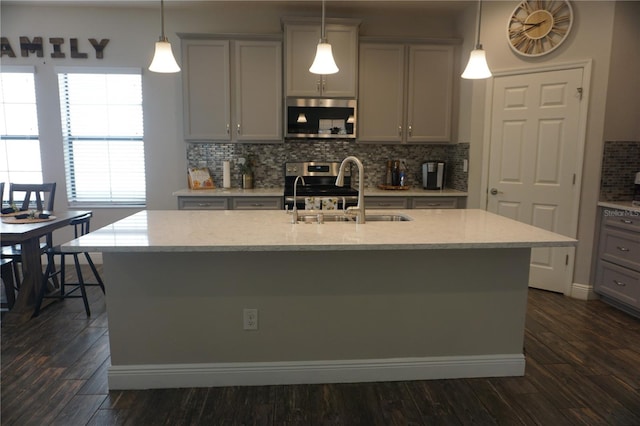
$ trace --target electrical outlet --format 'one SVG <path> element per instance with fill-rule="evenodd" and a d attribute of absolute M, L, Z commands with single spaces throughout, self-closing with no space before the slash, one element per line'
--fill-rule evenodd
<path fill-rule="evenodd" d="M 243 311 L 243 330 L 258 330 L 258 309 L 252 309 L 244 308 Z"/>

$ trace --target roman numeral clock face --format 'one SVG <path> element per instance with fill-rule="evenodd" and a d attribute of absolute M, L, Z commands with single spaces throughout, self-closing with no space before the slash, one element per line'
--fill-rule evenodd
<path fill-rule="evenodd" d="M 573 11 L 569 2 L 562 0 L 523 0 L 515 9 L 509 19 L 507 30 L 507 35 L 510 47 L 518 54 L 529 57 L 541 56 L 549 53 L 558 48 L 568 35 L 571 29 L 573 21 Z"/>

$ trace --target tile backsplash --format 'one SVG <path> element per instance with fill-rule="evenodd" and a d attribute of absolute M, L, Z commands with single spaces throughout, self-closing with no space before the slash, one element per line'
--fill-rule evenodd
<path fill-rule="evenodd" d="M 408 184 L 413 187 L 421 187 L 421 171 L 422 163 L 428 160 L 443 160 L 447 162 L 446 187 L 467 192 L 467 173 L 463 171 L 463 160 L 469 158 L 469 143 L 429 145 L 377 145 L 361 144 L 345 140 L 288 140 L 283 143 L 271 144 L 211 143 L 189 143 L 187 147 L 188 167 L 196 167 L 206 163 L 212 174 L 217 187 L 222 187 L 222 162 L 229 159 L 233 165 L 238 158 L 252 156 L 256 161 L 254 176 L 254 184 L 256 188 L 279 187 L 283 185 L 284 177 L 283 166 L 285 162 L 314 160 L 319 161 L 340 161 L 350 155 L 358 156 L 365 168 L 365 187 L 374 187 L 383 182 L 386 169 L 386 160 L 404 159 L 407 166 Z M 241 177 L 239 167 L 232 165 L 231 186 L 237 188 L 241 186 Z"/>
<path fill-rule="evenodd" d="M 627 201 L 632 199 L 634 190 L 634 182 L 635 174 L 640 171 L 640 141 L 606 141 L 604 145 L 601 179 L 600 196 L 600 201 Z"/>

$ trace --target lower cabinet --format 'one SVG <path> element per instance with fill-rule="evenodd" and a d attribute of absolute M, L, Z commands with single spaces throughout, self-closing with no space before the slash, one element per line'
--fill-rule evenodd
<path fill-rule="evenodd" d="M 231 199 L 232 210 L 276 210 L 283 209 L 283 201 L 282 197 L 236 197 Z"/>
<path fill-rule="evenodd" d="M 178 197 L 178 208 L 181 210 L 227 210 L 231 209 L 238 210 L 276 210 L 283 209 L 283 201 L 282 197 Z"/>
<path fill-rule="evenodd" d="M 380 196 L 366 197 L 365 195 L 365 207 L 373 209 L 454 209 L 458 208 L 458 197 L 399 197 L 395 196 L 391 197 Z"/>
<path fill-rule="evenodd" d="M 640 216 L 637 212 L 604 208 L 601 211 L 601 222 L 598 244 L 598 256 L 594 289 L 605 301 L 611 303 L 636 316 L 640 317 Z"/>

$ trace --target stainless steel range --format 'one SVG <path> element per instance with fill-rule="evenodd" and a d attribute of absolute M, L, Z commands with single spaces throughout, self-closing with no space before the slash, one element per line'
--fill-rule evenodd
<path fill-rule="evenodd" d="M 312 203 L 316 203 L 314 208 L 322 206 L 322 201 L 329 199 L 338 199 L 335 208 L 341 209 L 357 205 L 358 190 L 351 188 L 351 174 L 348 168 L 346 172 L 343 187 L 336 186 L 335 182 L 339 172 L 340 162 L 324 162 L 311 161 L 307 162 L 287 162 L 284 166 L 285 183 L 284 188 L 284 201 L 285 209 L 292 210 L 294 199 L 294 185 L 297 179 L 296 198 L 296 205 L 299 210 L 303 210 Z"/>

